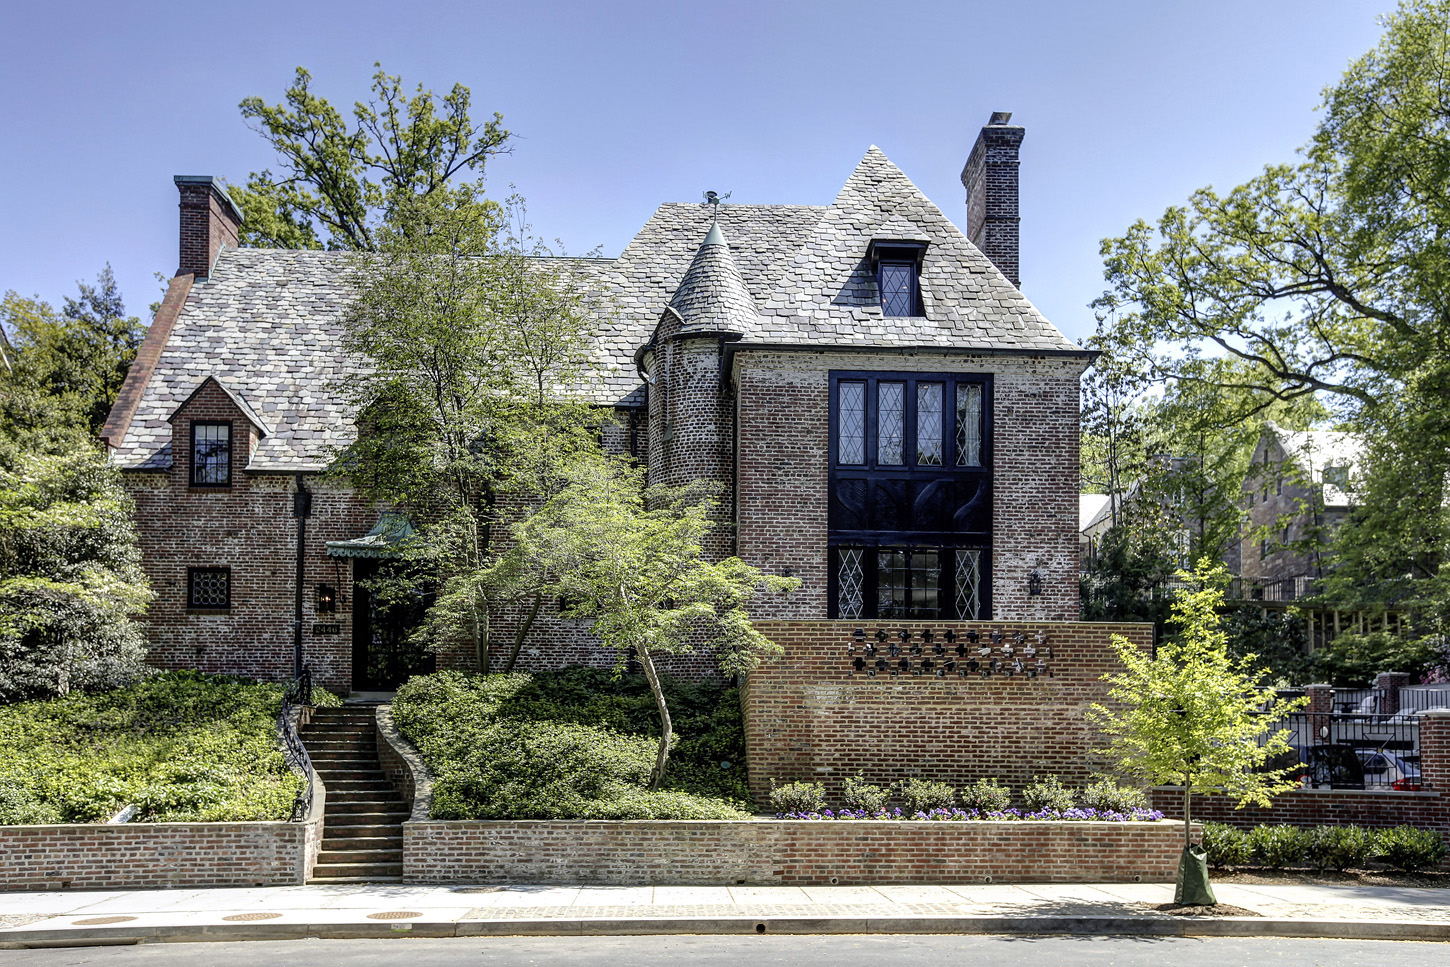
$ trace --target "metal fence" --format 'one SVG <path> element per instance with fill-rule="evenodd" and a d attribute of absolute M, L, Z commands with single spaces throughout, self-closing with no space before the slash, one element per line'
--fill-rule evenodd
<path fill-rule="evenodd" d="M 1293 756 L 1269 763 L 1276 768 L 1297 763 L 1304 767 L 1301 775 L 1306 786 L 1331 788 L 1416 790 L 1420 788 L 1420 759 L 1419 722 L 1412 716 L 1401 717 L 1364 714 L 1325 714 L 1296 713 L 1283 717 L 1277 726 L 1290 732 L 1287 738 Z"/>
<path fill-rule="evenodd" d="M 311 811 L 314 793 L 313 770 L 309 755 L 293 723 L 293 714 L 299 707 L 311 705 L 311 684 L 310 669 L 304 668 L 301 675 L 289 684 L 284 693 L 278 716 L 277 727 L 282 743 L 284 757 L 289 766 L 301 773 L 304 778 L 304 785 L 295 798 L 291 813 L 290 822 L 303 822 Z"/>
<path fill-rule="evenodd" d="M 1290 602 L 1312 597 L 1319 593 L 1320 579 L 1307 576 L 1297 576 L 1283 579 L 1236 577 L 1231 579 L 1225 595 L 1226 599 L 1234 601 Z"/>

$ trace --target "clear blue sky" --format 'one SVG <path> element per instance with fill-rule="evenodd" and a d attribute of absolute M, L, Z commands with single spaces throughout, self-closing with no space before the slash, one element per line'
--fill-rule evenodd
<path fill-rule="evenodd" d="M 176 264 L 176 173 L 223 175 L 236 184 L 272 161 L 266 145 L 241 121 L 236 104 L 250 94 L 277 103 L 298 64 L 313 71 L 315 91 L 344 109 L 365 95 L 374 63 L 442 92 L 458 80 L 472 89 L 476 115 L 499 110 L 517 136 L 513 153 L 492 163 L 488 181 L 501 196 L 512 181 L 528 199 L 536 231 L 579 252 L 597 246 L 616 255 L 661 201 L 696 201 L 705 188 L 732 192 L 734 202 L 829 203 L 869 144 L 878 144 L 959 226 L 965 219 L 959 172 L 979 128 L 992 110 L 1010 110 L 1027 131 L 1022 154 L 1022 289 L 1070 337 L 1081 338 L 1093 328 L 1087 304 L 1102 288 L 1098 241 L 1210 184 L 1228 188 L 1272 162 L 1289 160 L 1311 132 L 1320 91 L 1379 38 L 1376 17 L 1392 0 L 1215 0 L 1211 3 L 1050 0 L 879 2 L 397 2 L 201 4 L 55 1 L 3 4 L 0 29 L 0 287 L 58 302 L 109 260 L 132 312 L 143 314 Z"/>

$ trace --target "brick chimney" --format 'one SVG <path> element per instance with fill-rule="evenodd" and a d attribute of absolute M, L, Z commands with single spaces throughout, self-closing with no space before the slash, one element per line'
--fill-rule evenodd
<path fill-rule="evenodd" d="M 1011 112 L 993 112 L 987 125 L 982 128 L 961 174 L 961 180 L 967 191 L 967 236 L 1002 272 L 1013 285 L 1020 288 L 1018 175 L 1019 147 L 1026 131 L 1023 127 L 1010 124 Z"/>
<path fill-rule="evenodd" d="M 192 274 L 199 280 L 207 278 L 221 245 L 237 247 L 242 216 L 229 197 L 220 181 L 211 176 L 177 175 L 173 177 L 180 194 L 179 264 L 176 275 Z"/>

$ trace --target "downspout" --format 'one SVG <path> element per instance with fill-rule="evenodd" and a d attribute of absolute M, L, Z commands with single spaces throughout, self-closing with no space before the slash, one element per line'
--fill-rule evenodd
<path fill-rule="evenodd" d="M 303 630 L 303 592 L 305 580 L 305 560 L 306 520 L 311 514 L 312 492 L 306 489 L 304 473 L 296 473 L 293 514 L 298 522 L 296 557 L 294 632 L 294 678 L 300 678 L 304 670 Z"/>

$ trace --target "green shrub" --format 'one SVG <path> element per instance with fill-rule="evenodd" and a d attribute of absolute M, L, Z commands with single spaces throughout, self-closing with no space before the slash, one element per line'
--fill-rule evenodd
<path fill-rule="evenodd" d="M 1064 811 L 1074 808 L 1076 795 L 1070 789 L 1063 785 L 1056 775 L 1034 776 L 1032 781 L 1023 789 L 1023 799 L 1028 812 L 1037 812 L 1045 810 Z"/>
<path fill-rule="evenodd" d="M 861 810 L 873 814 L 884 809 L 889 799 L 889 790 L 881 786 L 866 783 L 862 777 L 859 775 L 845 779 L 843 797 L 845 806 L 852 810 Z"/>
<path fill-rule="evenodd" d="M 1251 861 L 1250 842 L 1243 831 L 1235 827 L 1220 823 L 1206 822 L 1202 828 L 1202 845 L 1206 852 L 1209 864 L 1216 868 L 1220 868 L 1245 865 Z"/>
<path fill-rule="evenodd" d="M 1392 829 L 1380 830 L 1375 836 L 1374 855 L 1394 868 L 1407 872 L 1413 872 L 1437 866 L 1446 855 L 1447 848 L 1439 831 L 1418 829 L 1407 826 L 1399 826 Z"/>
<path fill-rule="evenodd" d="M 1317 826 L 1311 832 L 1307 858 L 1316 869 L 1341 871 L 1353 867 L 1363 867 L 1373 852 L 1375 838 L 1371 832 L 1355 825 Z"/>
<path fill-rule="evenodd" d="M 826 808 L 824 786 L 820 783 L 803 781 L 787 783 L 777 786 L 772 777 L 769 798 L 772 809 L 778 813 L 807 813 L 818 812 Z"/>
<path fill-rule="evenodd" d="M 1286 824 L 1257 826 L 1249 832 L 1247 837 L 1252 863 L 1272 869 L 1280 869 L 1303 862 L 1309 849 L 1311 837 L 1308 831 Z"/>
<path fill-rule="evenodd" d="M 1129 813 L 1135 809 L 1148 809 L 1148 801 L 1146 793 L 1138 788 L 1120 786 L 1110 779 L 1102 779 L 1088 785 L 1081 795 L 1081 803 L 1084 808 L 1096 809 L 1100 812 Z"/>
<path fill-rule="evenodd" d="M 964 808 L 985 813 L 1006 811 L 1011 803 L 1010 790 L 993 779 L 983 778 L 960 790 L 960 799 Z"/>
<path fill-rule="evenodd" d="M 955 803 L 955 789 L 945 782 L 910 778 L 893 783 L 892 789 L 901 801 L 903 810 L 908 817 L 919 812 L 927 813 L 934 809 L 950 809 Z"/>
<path fill-rule="evenodd" d="M 657 709 L 644 676 L 613 676 L 606 670 L 571 668 L 555 672 L 478 675 L 444 672 L 413 677 L 396 692 L 393 709 L 400 731 L 416 744 L 435 776 L 433 818 L 740 818 L 748 814 L 743 732 L 738 691 L 717 682 L 687 683 L 664 680 L 675 732 L 665 789 L 653 792 L 645 789 L 654 764 L 659 725 Z"/>
<path fill-rule="evenodd" d="M 303 781 L 289 770 L 276 746 L 275 721 L 284 687 L 235 677 L 186 672 L 151 674 L 130 685 L 106 692 L 15 704 L 0 710 L 0 824 L 31 822 L 100 822 L 128 804 L 137 805 L 136 821 L 232 821 L 284 819 Z"/>

